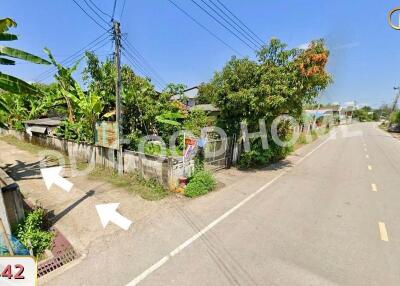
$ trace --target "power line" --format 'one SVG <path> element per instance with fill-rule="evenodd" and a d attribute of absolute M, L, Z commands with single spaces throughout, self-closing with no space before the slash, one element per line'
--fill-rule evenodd
<path fill-rule="evenodd" d="M 95 15 L 97 15 L 99 19 L 103 21 L 103 23 L 106 23 L 104 24 L 109 25 L 109 22 L 106 20 L 100 15 L 99 14 L 86 0 L 83 0 L 85 3 Z"/>
<path fill-rule="evenodd" d="M 216 0 L 223 8 L 243 25 L 248 31 L 252 34 L 262 43 L 264 43 L 264 41 L 255 33 L 242 21 L 241 21 L 239 17 L 238 17 L 229 9 L 220 1 L 218 0 Z"/>
<path fill-rule="evenodd" d="M 126 0 L 124 0 L 120 15 L 120 20 L 121 20 L 123 15 L 126 3 Z"/>
<path fill-rule="evenodd" d="M 243 28 L 241 24 L 240 26 L 241 20 L 239 23 L 228 14 L 216 4 L 213 0 L 209 0 L 213 5 L 214 6 L 222 13 L 236 26 L 243 32 L 245 33 L 247 37 L 251 38 L 252 42 L 255 42 L 257 45 L 261 46 L 264 44 L 263 42 L 258 40 L 256 36 L 256 38 L 250 33 Z M 242 32 L 241 34 L 243 35 Z"/>
<path fill-rule="evenodd" d="M 163 88 L 165 85 L 162 83 L 156 78 L 151 76 L 146 69 L 130 51 L 124 47 L 122 47 L 122 48 L 125 53 L 122 54 L 139 70 L 141 74 L 153 80 L 159 87 Z"/>
<path fill-rule="evenodd" d="M 86 51 L 85 51 L 68 61 L 63 64 L 63 67 L 69 67 L 73 65 L 77 60 L 81 60 L 84 56 Z M 93 51 L 96 51 L 103 47 L 110 42 L 108 40 L 104 41 L 103 42 L 100 46 L 94 47 L 93 47 L 89 50 Z M 42 82 L 53 75 L 53 72 L 57 72 L 57 69 L 55 69 L 45 76 L 40 79 L 39 82 Z"/>
<path fill-rule="evenodd" d="M 102 47 L 109 42 L 109 37 L 104 37 L 107 33 L 104 33 L 93 41 L 84 47 L 65 59 L 59 62 L 61 64 L 66 66 L 67 65 L 74 62 L 74 61 L 83 56 L 84 52 L 88 50 L 98 49 Z M 56 72 L 58 68 L 54 67 L 49 69 L 38 75 L 35 79 L 37 81 L 42 81 L 46 79 L 51 76 L 52 76 L 52 73 Z"/>
<path fill-rule="evenodd" d="M 235 53 L 241 56 L 243 55 L 239 52 L 229 44 L 222 39 L 204 25 L 201 23 L 187 12 L 187 11 L 182 8 L 172 0 L 167 0 L 190 19 L 198 25 L 205 30 L 216 39 L 219 41 L 234 52 Z"/>
<path fill-rule="evenodd" d="M 244 40 L 239 36 L 223 23 L 213 15 L 206 9 L 197 2 L 195 0 L 191 0 L 191 2 L 192 2 L 203 11 L 218 23 L 234 36 L 251 49 L 254 50 L 255 50 L 248 42 Z"/>
<path fill-rule="evenodd" d="M 110 17 L 111 20 L 112 16 L 109 14 L 100 9 L 92 0 L 89 0 L 98 11 L 104 15 L 108 17 Z"/>
<path fill-rule="evenodd" d="M 111 19 L 113 20 L 114 18 L 116 8 L 117 2 L 117 0 L 114 0 L 113 10 Z"/>
<path fill-rule="evenodd" d="M 238 33 L 242 36 L 241 38 L 248 43 L 252 44 L 256 49 L 261 47 L 257 41 L 255 41 L 245 33 L 244 33 L 241 31 L 233 24 L 229 21 L 215 9 L 206 2 L 203 0 L 199 0 L 210 9 L 221 19 L 231 27 Z M 214 3 L 210 1 L 211 3 L 215 5 Z M 217 8 L 219 8 L 218 5 Z M 243 36 L 244 38 L 244 39 L 242 38 Z"/>
<path fill-rule="evenodd" d="M 123 54 L 128 61 L 132 64 L 141 75 L 147 78 L 151 79 L 151 81 L 161 89 L 164 89 L 165 85 L 162 83 L 157 79 L 151 76 L 142 65 L 138 62 L 136 58 L 134 58 L 132 54 L 128 51 L 125 49 L 123 49 Z"/>
<path fill-rule="evenodd" d="M 87 16 L 95 22 L 98 26 L 107 31 L 107 28 L 106 28 L 102 25 L 83 8 L 76 0 L 72 0 Z"/>
<path fill-rule="evenodd" d="M 101 39 L 108 33 L 103 33 L 98 37 L 79 50 L 62 61 L 61 60 L 60 64 L 64 64 L 69 61 L 73 58 L 80 54 L 91 46 L 93 45 L 97 45 L 98 43 L 95 42 L 101 41 L 100 42 L 106 39 Z M 40 74 L 36 77 L 36 79 L 40 78 L 44 75 L 50 72 L 50 73 L 58 69 L 57 68 L 53 67 L 49 69 Z"/>
<path fill-rule="evenodd" d="M 127 38 L 122 40 L 124 41 L 124 42 L 139 59 L 139 60 L 143 62 L 143 63 L 163 84 L 163 85 L 167 85 L 166 82 L 160 75 L 148 62 L 140 52 L 131 44 Z"/>
<path fill-rule="evenodd" d="M 132 56 L 127 53 L 125 49 L 122 53 L 122 54 L 128 62 L 129 61 L 136 71 L 134 72 L 137 72 L 142 75 L 142 76 L 151 80 L 153 84 L 157 86 L 161 89 L 165 88 L 164 87 L 162 84 L 155 80 L 144 71 L 132 57 Z"/>

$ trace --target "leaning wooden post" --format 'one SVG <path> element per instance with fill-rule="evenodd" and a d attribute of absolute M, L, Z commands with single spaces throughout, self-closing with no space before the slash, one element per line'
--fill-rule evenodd
<path fill-rule="evenodd" d="M 2 219 L 0 217 L 0 231 L 3 237 L 4 242 L 11 256 L 14 256 L 14 253 L 11 244 L 9 240 L 6 232 L 5 229 Z"/>

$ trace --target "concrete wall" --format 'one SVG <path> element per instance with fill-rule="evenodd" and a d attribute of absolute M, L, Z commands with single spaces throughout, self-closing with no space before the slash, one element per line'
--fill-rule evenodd
<path fill-rule="evenodd" d="M 78 160 L 83 161 L 88 163 L 93 162 L 97 165 L 117 170 L 117 154 L 115 150 L 104 147 L 81 143 L 77 143 L 48 136 L 30 136 L 26 133 L 13 130 L 8 130 L 0 129 L 0 134 L 13 136 L 19 139 L 38 145 L 59 151 L 69 156 L 73 156 Z M 178 180 L 183 174 L 183 166 L 181 158 L 163 158 L 156 156 L 147 155 L 126 150 L 123 155 L 124 169 L 124 173 L 137 173 L 145 179 L 149 179 L 154 178 L 162 185 L 169 188 L 175 188 L 178 184 Z M 194 161 L 185 162 L 185 173 L 188 177 L 194 168 Z"/>
<path fill-rule="evenodd" d="M 0 217 L 2 220 L 5 227 L 7 233 L 11 235 L 11 227 L 16 224 L 24 218 L 23 200 L 17 184 L 0 168 Z"/>

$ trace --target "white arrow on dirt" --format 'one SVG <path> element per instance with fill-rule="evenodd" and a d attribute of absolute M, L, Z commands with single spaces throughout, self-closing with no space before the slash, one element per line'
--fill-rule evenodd
<path fill-rule="evenodd" d="M 117 212 L 117 209 L 119 205 L 119 203 L 109 203 L 111 204 L 106 204 L 96 205 L 96 209 L 100 218 L 102 224 L 104 228 L 105 228 L 110 221 L 112 222 L 121 228 L 127 231 L 132 223 L 132 221 L 121 215 Z"/>
<path fill-rule="evenodd" d="M 73 185 L 72 183 L 62 177 L 60 174 L 63 168 L 59 166 L 55 167 L 40 169 L 43 179 L 48 190 L 49 190 L 52 185 L 54 184 L 56 185 L 67 192 L 68 192 L 72 189 Z"/>

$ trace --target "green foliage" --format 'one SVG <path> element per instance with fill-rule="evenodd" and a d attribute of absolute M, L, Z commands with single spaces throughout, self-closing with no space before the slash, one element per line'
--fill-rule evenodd
<path fill-rule="evenodd" d="M 331 83 L 331 76 L 325 71 L 329 53 L 322 40 L 312 42 L 307 50 L 293 49 L 287 49 L 285 44 L 274 38 L 269 44 L 262 47 L 257 54 L 257 61 L 246 58 L 241 59 L 234 57 L 229 61 L 221 71 L 216 73 L 210 83 L 201 89 L 203 97 L 211 99 L 220 110 L 220 115 L 217 124 L 225 130 L 228 135 L 240 134 L 240 122 L 246 122 L 249 132 L 259 132 L 259 120 L 264 119 L 269 131 L 273 120 L 280 115 L 287 114 L 297 119 L 301 118 L 303 106 L 313 102 L 317 95 Z M 251 147 L 253 152 L 246 154 L 242 162 L 244 166 L 258 165 L 277 157 L 282 153 L 279 147 L 276 155 L 270 150 L 261 151 L 257 145 Z M 261 158 L 266 155 L 267 159 Z"/>
<path fill-rule="evenodd" d="M 9 110 L 13 112 L 5 112 L 0 109 L 0 114 L 4 115 L 2 120 L 8 126 L 21 131 L 24 131 L 23 121 L 33 119 L 45 117 L 64 116 L 65 114 L 65 107 L 63 101 L 59 99 L 55 91 L 56 86 L 53 84 L 50 85 L 35 84 L 31 85 L 40 92 L 36 93 L 24 93 L 18 94 L 7 92 L 0 92 L 0 101 L 2 100 Z"/>
<path fill-rule="evenodd" d="M 15 61 L 10 59 L 4 58 L 4 56 L 23 60 L 38 64 L 50 64 L 49 62 L 39 57 L 23 51 L 18 49 L 2 46 L 0 46 L 0 56 L 1 54 L 0 63 L 2 65 L 14 65 Z M 0 72 L 0 89 L 18 94 L 23 93 L 37 93 L 37 91 L 34 87 L 22 80 L 18 78 Z M 17 26 L 16 22 L 9 18 L 0 19 L 0 41 L 11 41 L 19 39 L 16 35 L 5 33 L 11 28 Z M 1 110 L 5 111 L 4 106 Z"/>
<path fill-rule="evenodd" d="M 214 189 L 216 185 L 216 182 L 213 176 L 210 172 L 206 171 L 201 171 L 195 172 L 195 173 L 191 179 L 186 187 L 184 192 L 185 196 L 193 198 L 193 197 L 197 197 L 206 194 Z"/>
<path fill-rule="evenodd" d="M 394 124 L 398 123 L 396 124 L 400 124 L 400 110 L 396 111 L 395 110 L 392 114 L 391 112 L 390 119 L 390 123 Z"/>
<path fill-rule="evenodd" d="M 56 129 L 56 135 L 61 138 L 72 141 L 79 142 L 91 142 L 93 139 L 87 135 L 94 133 L 93 132 L 92 127 L 91 129 L 88 125 L 81 121 L 75 122 L 73 123 L 67 120 L 62 122 L 61 122 L 60 126 Z"/>
<path fill-rule="evenodd" d="M 242 154 L 238 163 L 240 168 L 245 169 L 252 168 L 256 168 L 266 166 L 267 164 L 276 162 L 286 157 L 293 149 L 293 147 L 284 147 L 277 145 L 274 141 L 269 142 L 269 148 L 265 149 L 262 148 L 262 143 L 260 137 L 255 139 L 250 139 L 251 149 L 249 152 L 245 152 Z"/>
<path fill-rule="evenodd" d="M 200 137 L 201 133 L 201 129 L 207 126 L 209 121 L 205 112 L 202 110 L 194 108 L 195 109 L 191 109 L 186 119 L 185 120 L 184 125 L 185 129 L 189 131 L 195 135 L 195 136 Z"/>
<path fill-rule="evenodd" d="M 48 54 L 51 61 L 58 71 L 55 77 L 57 81 L 57 88 L 56 93 L 59 98 L 63 98 L 68 111 L 68 119 L 57 131 L 57 135 L 65 139 L 74 140 L 80 142 L 94 143 L 94 126 L 104 108 L 104 103 L 101 97 L 93 91 L 84 92 L 78 83 L 73 79 L 72 74 L 77 68 L 80 61 L 76 63 L 70 68 L 64 67 L 57 62 L 49 50 L 45 49 L 46 53 Z"/>
<path fill-rule="evenodd" d="M 38 208 L 28 214 L 24 220 L 17 226 L 15 235 L 21 242 L 25 246 L 32 249 L 35 256 L 39 256 L 43 254 L 45 250 L 50 248 L 52 244 L 53 237 L 53 233 L 44 229 L 44 217 L 45 213 L 43 209 Z"/>
<path fill-rule="evenodd" d="M 374 119 L 374 113 L 371 107 L 367 106 L 366 106 L 364 107 L 363 107 L 354 111 L 353 114 L 353 118 L 354 118 L 361 122 L 366 122 L 373 121 Z"/>

